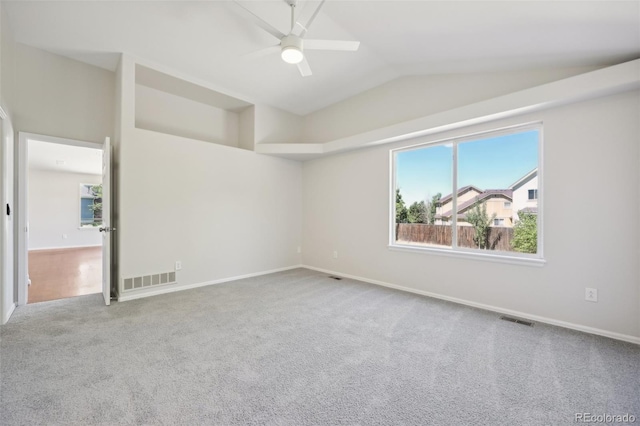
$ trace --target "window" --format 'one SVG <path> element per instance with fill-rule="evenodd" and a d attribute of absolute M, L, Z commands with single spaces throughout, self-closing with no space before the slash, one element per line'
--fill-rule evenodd
<path fill-rule="evenodd" d="M 80 227 L 96 227 L 102 224 L 102 184 L 95 185 L 93 184 L 80 184 Z"/>
<path fill-rule="evenodd" d="M 457 139 L 452 139 L 391 151 L 393 163 L 393 197 L 395 201 L 392 217 L 391 246 L 419 248 L 429 250 L 483 254 L 523 258 L 542 258 L 539 228 L 542 219 L 538 208 L 539 156 L 541 145 L 541 125 L 528 125 Z"/>

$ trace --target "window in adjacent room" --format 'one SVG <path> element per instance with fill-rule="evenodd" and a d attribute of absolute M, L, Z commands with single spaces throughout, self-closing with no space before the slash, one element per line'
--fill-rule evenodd
<path fill-rule="evenodd" d="M 526 125 L 473 136 L 430 143 L 392 151 L 393 174 L 392 215 L 391 245 L 429 250 L 485 254 L 509 257 L 542 258 L 541 241 L 540 179 L 541 125 Z"/>
<path fill-rule="evenodd" d="M 96 227 L 102 224 L 102 184 L 80 184 L 80 227 Z"/>

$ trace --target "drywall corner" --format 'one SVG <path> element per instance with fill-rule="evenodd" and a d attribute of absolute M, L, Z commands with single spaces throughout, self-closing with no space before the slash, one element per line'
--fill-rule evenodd
<path fill-rule="evenodd" d="M 250 106 L 239 112 L 239 133 L 238 137 L 239 147 L 248 150 L 254 150 L 255 146 L 255 106 Z"/>
<path fill-rule="evenodd" d="M 301 143 L 303 124 L 303 117 L 266 105 L 255 105 L 254 120 L 255 124 L 254 131 L 255 143 Z"/>

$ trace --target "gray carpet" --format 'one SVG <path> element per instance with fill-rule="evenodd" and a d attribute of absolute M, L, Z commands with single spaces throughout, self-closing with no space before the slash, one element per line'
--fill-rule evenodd
<path fill-rule="evenodd" d="M 640 346 L 536 323 L 533 328 L 502 321 L 493 313 L 350 280 L 334 281 L 319 273 L 300 269 L 281 273 L 103 307 L 100 294 L 20 307 L 1 332 L 0 385 L 1 425 L 121 425 L 551 425 L 574 424 L 575 413 L 640 415 Z"/>

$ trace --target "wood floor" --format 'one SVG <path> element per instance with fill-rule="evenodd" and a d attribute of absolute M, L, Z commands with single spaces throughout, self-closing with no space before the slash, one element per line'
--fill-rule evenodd
<path fill-rule="evenodd" d="M 28 303 L 33 303 L 53 300 L 101 292 L 102 284 L 102 247 L 90 247 L 88 248 L 81 248 L 46 250 L 29 251 L 29 277 L 31 281 L 28 292 Z"/>

